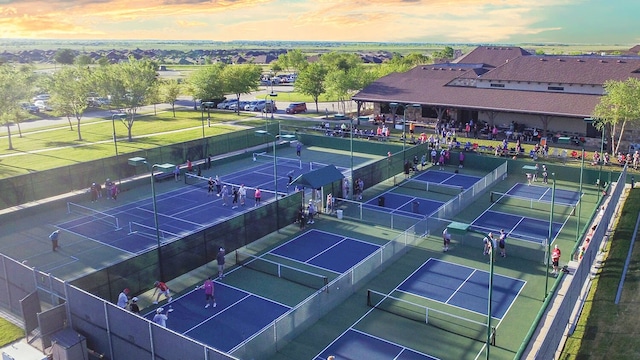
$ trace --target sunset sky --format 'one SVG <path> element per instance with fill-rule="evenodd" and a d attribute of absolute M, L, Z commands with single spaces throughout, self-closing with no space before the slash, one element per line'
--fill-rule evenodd
<path fill-rule="evenodd" d="M 407 42 L 470 43 L 513 43 L 640 44 L 640 26 L 637 19 L 640 12 L 640 1 L 634 0 L 346 0 L 54 0 L 45 1 L 25 0 L 0 0 L 0 38 L 65 39 L 91 39 L 206 40 L 219 41 L 242 40 Z"/>

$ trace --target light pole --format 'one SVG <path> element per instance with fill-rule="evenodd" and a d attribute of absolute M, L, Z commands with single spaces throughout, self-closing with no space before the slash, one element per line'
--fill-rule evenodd
<path fill-rule="evenodd" d="M 121 113 L 115 113 L 117 114 L 112 114 L 111 119 L 112 119 L 113 137 L 114 144 L 116 157 L 116 170 L 118 177 L 118 184 L 121 185 L 121 178 L 119 168 L 119 156 L 117 144 L 117 139 L 115 125 L 115 120 L 117 117 L 120 121 L 121 120 L 127 117 L 127 114 Z"/>
<path fill-rule="evenodd" d="M 599 204 L 600 200 L 601 192 L 600 188 L 602 184 L 602 167 L 604 160 L 604 142 L 606 130 L 606 126 L 607 125 L 603 124 L 601 132 L 601 141 L 600 156 L 601 158 L 599 162 L 599 171 L 598 178 L 596 183 L 597 187 L 597 203 Z M 587 118 L 584 118 L 584 122 L 588 124 L 592 124 L 599 120 L 591 117 Z"/>
<path fill-rule="evenodd" d="M 489 253 L 490 260 L 489 261 L 490 266 L 489 277 L 488 299 L 487 320 L 487 327 L 486 350 L 486 359 L 489 360 L 490 358 L 490 350 L 492 335 L 492 328 L 491 324 L 492 316 L 492 296 L 494 272 L 494 256 L 495 250 L 493 245 L 494 243 L 490 238 L 491 249 Z"/>
<path fill-rule="evenodd" d="M 351 185 L 352 189 L 355 189 L 355 180 L 353 174 L 354 163 L 353 158 L 353 142 L 354 134 L 353 119 L 354 118 L 350 117 L 350 169 Z M 352 201 L 353 199 L 353 194 L 352 196 Z M 352 194 L 354 193 L 352 190 Z"/>
<path fill-rule="evenodd" d="M 277 97 L 278 94 L 274 92 L 273 93 L 273 89 L 272 92 L 265 95 L 265 110 L 267 107 L 267 102 L 266 104 L 267 98 L 268 97 Z M 270 107 L 271 115 L 271 119 L 273 122 L 274 116 L 274 108 L 275 108 L 273 99 L 271 99 Z M 265 111 L 265 118 L 266 116 L 266 109 Z"/>
<path fill-rule="evenodd" d="M 395 117 L 395 112 L 398 107 L 401 106 L 403 107 L 403 132 L 402 136 L 403 144 L 403 165 L 406 161 L 406 157 L 405 153 L 406 147 L 406 118 L 407 108 L 410 104 L 402 103 L 403 104 L 397 103 L 391 103 L 389 104 L 392 109 L 394 117 Z M 411 104 L 410 106 L 413 108 L 421 108 L 421 104 Z"/>
<path fill-rule="evenodd" d="M 202 138 L 203 142 L 202 147 L 202 158 L 204 158 L 208 152 L 206 148 L 205 126 L 204 125 L 204 108 L 206 107 L 208 111 L 208 127 L 210 127 L 210 110 L 214 103 L 212 102 L 203 102 L 204 103 L 201 103 L 202 112 L 201 110 L 202 118 Z"/>
<path fill-rule="evenodd" d="M 550 210 L 550 216 L 548 234 L 546 254 L 546 258 L 545 260 L 547 265 L 545 281 L 545 293 L 544 298 L 548 297 L 548 282 L 550 266 L 550 255 L 551 243 L 553 239 L 553 230 L 552 226 L 553 224 L 554 208 L 555 200 L 556 184 L 556 180 L 555 173 L 552 173 L 553 180 L 552 193 L 551 205 Z"/>

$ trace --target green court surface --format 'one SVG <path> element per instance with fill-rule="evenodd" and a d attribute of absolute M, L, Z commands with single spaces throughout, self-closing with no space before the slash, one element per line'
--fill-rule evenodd
<path fill-rule="evenodd" d="M 374 270 L 375 277 L 347 296 L 346 300 L 325 314 L 319 314 L 319 320 L 279 349 L 270 359 L 288 360 L 313 359 L 345 331 L 352 328 L 440 359 L 467 359 L 484 358 L 484 343 L 436 327 L 370 308 L 367 304 L 367 288 L 389 294 L 429 259 L 437 259 L 484 271 L 489 271 L 488 257 L 482 254 L 482 234 L 454 235 L 450 252 L 442 252 L 442 228 L 452 221 L 470 224 L 493 205 L 487 191 L 454 217 L 431 223 L 428 234 L 405 254 L 378 273 Z M 62 250 L 52 253 L 48 236 L 57 224 L 70 219 L 63 208 L 56 208 L 26 217 L 16 217 L 12 222 L 5 222 L 0 239 L 0 252 L 62 279 L 72 280 L 132 257 L 126 252 L 71 233 L 64 233 L 60 240 Z M 546 277 L 545 246 L 507 238 L 507 258 L 496 257 L 494 273 L 527 282 L 502 320 L 491 321 L 496 328 L 496 345 L 491 347 L 491 359 L 512 359 L 521 345 L 542 304 L 547 286 L 551 287 L 556 278 Z M 232 268 L 225 279 L 225 283 L 289 306 L 294 307 L 318 291 L 280 278 L 243 268 Z M 315 229 L 379 245 L 399 236 L 402 232 L 378 225 L 377 220 L 369 218 L 358 221 L 351 218 L 338 219 L 335 215 L 323 214 L 308 229 Z M 597 205 L 598 196 L 594 187 L 585 186 L 579 212 L 572 216 L 556 211 L 552 221 L 564 224 L 555 242 L 569 252 Z M 444 202 L 457 198 L 454 194 L 427 191 L 406 187 L 394 188 L 404 175 L 399 175 L 379 184 L 366 184 L 362 202 L 375 199 L 387 191 Z M 311 146 L 303 149 L 302 160 L 330 164 L 346 168 L 351 166 L 350 152 Z M 273 249 L 299 235 L 298 225 L 293 224 L 248 246 L 244 251 L 258 255 Z M 172 282 L 172 288 L 179 293 L 192 288 L 194 284 L 200 284 L 205 274 L 215 272 L 215 263 L 211 263 Z M 124 192 L 118 197 L 117 204 L 148 198 L 151 190 L 147 184 L 134 187 L 123 183 Z M 203 176 L 225 175 L 254 164 L 249 153 L 246 159 L 204 170 Z M 510 206 L 499 210 L 542 221 L 549 221 L 549 212 L 543 209 Z M 484 317 L 431 299 L 425 299 L 425 304 L 431 308 L 482 321 Z M 516 184 L 526 182 L 517 169 L 489 191 L 506 192 Z M 494 170 L 449 167 L 445 171 L 481 177 Z M 183 182 L 166 181 L 157 184 L 158 194 L 186 186 Z M 383 157 L 355 152 L 353 160 L 355 167 Z M 557 189 L 578 191 L 578 182 L 556 181 Z M 278 156 L 295 158 L 295 147 L 278 150 Z M 104 199 L 96 204 L 97 210 L 107 210 L 115 204 Z M 150 306 L 148 294 L 141 294 L 143 306 Z M 329 293 L 350 290 L 331 288 Z M 326 273 L 331 282 L 337 274 Z M 300 266 L 282 258 L 283 263 Z M 86 203 L 89 195 L 82 194 Z"/>

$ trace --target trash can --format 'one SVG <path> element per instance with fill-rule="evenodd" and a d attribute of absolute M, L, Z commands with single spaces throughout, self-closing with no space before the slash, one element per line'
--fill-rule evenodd
<path fill-rule="evenodd" d="M 418 201 L 413 201 L 412 206 L 412 212 L 418 214 L 419 214 L 419 205 L 420 205 Z"/>
<path fill-rule="evenodd" d="M 336 212 L 338 220 L 339 219 L 343 219 L 343 210 L 338 210 Z"/>
<path fill-rule="evenodd" d="M 385 206 L 385 198 L 382 196 L 378 198 L 378 206 L 383 207 Z"/>

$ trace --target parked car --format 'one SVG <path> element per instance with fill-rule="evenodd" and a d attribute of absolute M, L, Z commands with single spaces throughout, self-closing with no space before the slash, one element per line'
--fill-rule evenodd
<path fill-rule="evenodd" d="M 264 100 L 257 100 L 251 104 L 247 110 L 252 111 L 260 112 L 264 111 L 266 105 L 266 101 Z"/>
<path fill-rule="evenodd" d="M 266 113 L 275 112 L 277 111 L 277 107 L 275 102 L 271 101 L 267 101 L 269 102 L 266 102 L 264 108 L 261 110 Z"/>
<path fill-rule="evenodd" d="M 21 106 L 22 108 L 30 113 L 39 113 L 40 111 L 39 107 L 36 106 L 36 105 L 28 103 L 22 103 Z"/>
<path fill-rule="evenodd" d="M 292 103 L 287 107 L 286 112 L 288 114 L 295 114 L 307 111 L 307 107 L 305 102 L 298 102 L 296 103 Z"/>
<path fill-rule="evenodd" d="M 217 107 L 219 109 L 229 109 L 229 106 L 232 104 L 237 102 L 237 99 L 228 99 L 218 104 Z"/>
<path fill-rule="evenodd" d="M 225 101 L 226 101 L 226 97 L 221 97 L 223 98 L 219 98 L 202 100 L 200 105 L 201 109 L 202 110 L 215 109 L 221 103 Z"/>
<path fill-rule="evenodd" d="M 53 109 L 48 105 L 47 101 L 43 100 L 36 100 L 34 103 L 34 105 L 38 107 L 40 111 L 52 111 Z"/>
<path fill-rule="evenodd" d="M 228 108 L 230 110 L 234 110 L 234 111 L 239 109 L 244 110 L 245 106 L 250 102 L 248 101 L 237 101 L 235 102 L 230 104 Z"/>
<path fill-rule="evenodd" d="M 48 94 L 37 94 L 32 100 L 34 103 L 39 100 L 43 100 L 45 101 L 50 99 L 50 95 Z"/>

